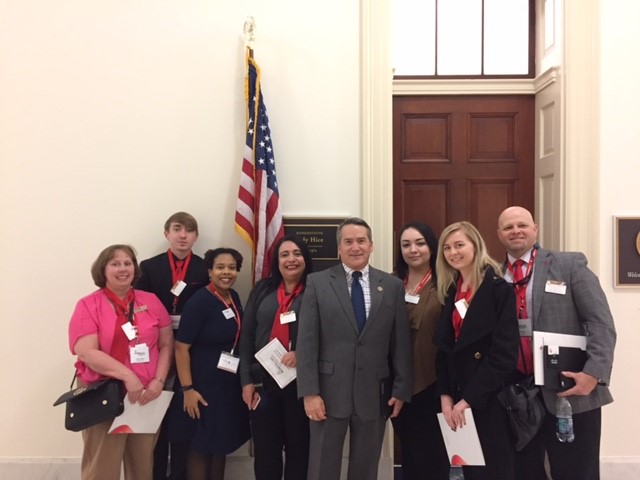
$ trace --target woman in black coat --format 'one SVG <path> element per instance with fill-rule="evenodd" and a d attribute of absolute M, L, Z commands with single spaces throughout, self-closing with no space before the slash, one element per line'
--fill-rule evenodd
<path fill-rule="evenodd" d="M 436 360 L 437 383 L 441 398 L 442 413 L 449 427 L 455 430 L 465 426 L 465 410 L 472 409 L 485 460 L 486 466 L 463 466 L 465 480 L 488 479 L 512 480 L 515 451 L 511 440 L 507 414 L 496 398 L 503 385 L 511 381 L 516 367 L 519 344 L 519 335 L 513 288 L 499 276 L 499 266 L 489 257 L 484 241 L 475 227 L 466 221 L 447 226 L 440 237 L 436 264 L 439 297 L 444 306 L 434 339 L 438 349 Z"/>

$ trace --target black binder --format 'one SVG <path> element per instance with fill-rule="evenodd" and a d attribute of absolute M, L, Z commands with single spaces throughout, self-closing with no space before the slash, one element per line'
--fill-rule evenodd
<path fill-rule="evenodd" d="M 572 379 L 565 377 L 560 373 L 563 371 L 580 372 L 582 371 L 587 359 L 586 351 L 576 347 L 568 347 L 544 345 L 544 385 L 548 388 L 563 391 L 573 387 L 575 383 Z"/>

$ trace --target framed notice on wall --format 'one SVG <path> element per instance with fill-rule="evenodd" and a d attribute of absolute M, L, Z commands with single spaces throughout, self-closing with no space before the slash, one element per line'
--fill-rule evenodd
<path fill-rule="evenodd" d="M 310 249 L 314 265 L 314 271 L 319 271 L 337 264 L 339 261 L 336 236 L 338 227 L 344 219 L 344 217 L 333 217 L 329 218 L 325 217 L 318 218 L 298 217 L 284 217 L 283 219 L 285 234 L 289 235 L 291 234 L 296 235 L 304 241 Z"/>
<path fill-rule="evenodd" d="M 615 287 L 633 287 L 640 288 L 640 217 L 614 217 L 614 283 Z"/>

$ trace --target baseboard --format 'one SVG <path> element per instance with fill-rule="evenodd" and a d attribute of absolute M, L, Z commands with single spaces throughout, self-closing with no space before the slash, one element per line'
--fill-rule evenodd
<path fill-rule="evenodd" d="M 0 480 L 80 480 L 80 458 L 0 458 Z M 601 459 L 601 480 L 640 480 L 640 456 L 628 456 L 624 457 L 608 457 Z M 253 477 L 253 459 L 246 456 L 229 456 L 227 460 L 227 467 L 224 480 L 245 480 Z M 379 470 L 379 480 L 391 480 L 391 476 L 385 477 L 383 473 L 392 471 L 389 459 L 382 458 Z"/>
<path fill-rule="evenodd" d="M 80 458 L 62 458 L 58 459 L 36 458 L 0 458 L 0 480 L 80 480 Z M 253 459 L 245 456 L 228 456 L 227 461 L 227 467 L 225 473 L 225 480 L 245 480 L 253 477 Z"/>
<path fill-rule="evenodd" d="M 629 480 L 640 480 L 640 456 L 612 456 L 601 459 L 601 480 L 618 480 L 622 479 Z"/>

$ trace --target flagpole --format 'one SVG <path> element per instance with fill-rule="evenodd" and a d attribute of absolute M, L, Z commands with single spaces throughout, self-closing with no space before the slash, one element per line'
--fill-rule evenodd
<path fill-rule="evenodd" d="M 248 16 L 245 21 L 243 29 L 245 46 L 248 49 L 250 58 L 253 58 L 253 46 L 255 42 L 255 21 L 252 16 Z"/>
<path fill-rule="evenodd" d="M 248 71 L 249 63 L 253 61 L 254 55 L 253 46 L 255 42 L 255 20 L 253 16 L 247 16 L 243 26 L 243 30 L 246 53 L 246 59 L 245 66 L 247 76 L 245 80 L 245 102 L 248 107 L 249 105 L 249 101 L 248 97 L 249 93 L 249 76 Z M 252 248 L 251 279 L 251 284 L 254 285 L 256 276 L 255 272 L 256 266 L 256 255 L 257 225 L 254 225 L 254 230 L 251 243 Z M 247 121 L 252 116 L 256 118 L 255 112 L 249 112 L 247 109 Z M 255 145 L 252 145 L 254 153 L 255 151 Z M 254 222 L 258 219 L 254 217 Z"/>

